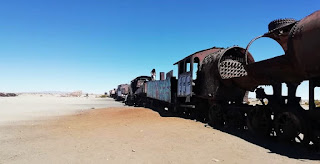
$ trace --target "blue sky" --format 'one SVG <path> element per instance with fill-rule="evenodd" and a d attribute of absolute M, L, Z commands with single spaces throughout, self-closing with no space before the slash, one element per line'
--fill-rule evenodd
<path fill-rule="evenodd" d="M 245 47 L 251 39 L 266 32 L 268 23 L 274 19 L 283 18 L 291 18 L 300 19 L 319 9 L 320 1 L 316 0 L 300 1 L 261 1 L 257 0 L 247 1 L 222 1 L 200 0 L 195 1 L 183 0 L 94 0 L 27 0 L 0 0 L 0 73 L 1 77 L 0 84 L 0 92 L 61 91 L 81 90 L 91 93 L 102 93 L 111 89 L 122 83 L 127 83 L 135 77 L 141 75 L 149 75 L 152 68 L 156 68 L 157 72 L 167 72 L 171 70 L 178 71 L 172 64 L 190 54 L 197 51 L 215 46 L 224 47 L 235 45 Z M 255 42 L 250 50 L 257 61 L 283 54 L 282 50 L 272 39 L 262 39 Z"/>

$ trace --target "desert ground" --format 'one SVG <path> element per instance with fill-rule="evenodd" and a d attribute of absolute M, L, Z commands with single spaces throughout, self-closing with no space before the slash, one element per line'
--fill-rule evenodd
<path fill-rule="evenodd" d="M 116 107 L 123 107 L 123 104 L 117 103 L 111 99 L 107 99 L 96 98 L 96 95 L 90 95 L 87 97 L 64 97 L 59 94 L 22 94 L 16 97 L 0 97 L 0 124 L 4 124 L 12 123 L 23 120 L 31 120 L 48 119 L 48 116 L 55 116 L 72 114 L 85 110 L 101 108 Z"/>
<path fill-rule="evenodd" d="M 109 98 L 81 97 L 76 98 L 52 96 L 26 95 L 10 98 L 0 98 L 0 163 L 320 163 L 320 155 L 302 149 L 298 146 L 279 144 L 277 142 L 253 137 L 245 132 L 234 132 L 217 130 L 203 123 L 193 120 L 176 117 L 170 117 L 149 109 L 138 107 L 126 107 L 121 103 Z"/>

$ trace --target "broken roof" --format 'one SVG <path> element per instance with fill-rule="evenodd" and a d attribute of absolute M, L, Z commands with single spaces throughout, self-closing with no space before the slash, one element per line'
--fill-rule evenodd
<path fill-rule="evenodd" d="M 216 50 L 221 49 L 225 49 L 221 47 L 213 47 L 199 51 L 196 52 L 180 60 L 173 64 L 174 65 L 178 64 L 178 63 L 191 57 L 194 55 L 196 55 L 200 53 L 205 52 L 209 50 L 213 50 L 218 49 Z"/>

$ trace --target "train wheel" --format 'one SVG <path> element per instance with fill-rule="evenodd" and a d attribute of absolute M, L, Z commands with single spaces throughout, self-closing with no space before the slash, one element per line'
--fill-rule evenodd
<path fill-rule="evenodd" d="M 210 125 L 217 128 L 223 127 L 224 123 L 223 114 L 223 110 L 221 106 L 222 105 L 212 105 L 209 109 L 208 115 L 209 117 L 209 125 Z"/>
<path fill-rule="evenodd" d="M 141 107 L 145 106 L 145 103 L 141 98 L 137 98 L 136 105 L 136 106 Z"/>
<path fill-rule="evenodd" d="M 243 129 L 244 127 L 244 115 L 241 113 L 242 112 L 236 109 L 229 109 L 226 113 L 226 119 L 225 121 L 226 127 L 230 128 L 239 129 Z"/>
<path fill-rule="evenodd" d="M 131 106 L 133 105 L 132 97 L 130 96 L 128 96 L 126 101 L 125 102 L 126 105 Z"/>
<path fill-rule="evenodd" d="M 145 108 L 151 108 L 151 102 L 147 97 L 145 103 Z"/>
<path fill-rule="evenodd" d="M 318 131 L 314 132 L 314 135 L 312 137 L 312 142 L 314 146 L 317 150 L 318 151 L 320 151 L 320 131 Z"/>
<path fill-rule="evenodd" d="M 143 107 L 148 108 L 148 99 L 145 97 L 139 97 L 139 98 L 142 103 Z"/>
<path fill-rule="evenodd" d="M 270 136 L 272 125 L 271 114 L 268 109 L 262 108 L 256 108 L 254 109 L 248 113 L 247 118 L 247 123 L 248 129 L 251 133 L 262 136 Z"/>
<path fill-rule="evenodd" d="M 179 108 L 178 105 L 174 104 L 172 107 L 173 114 L 174 113 L 178 113 L 179 112 Z"/>
<path fill-rule="evenodd" d="M 300 119 L 294 113 L 290 112 L 283 112 L 279 114 L 278 115 L 275 120 L 275 128 L 276 134 L 279 139 L 279 140 L 288 141 L 297 141 L 301 143 L 306 143 L 307 138 L 304 131 L 304 128 Z"/>
<path fill-rule="evenodd" d="M 200 103 L 197 103 L 195 111 L 196 113 L 196 119 L 201 122 L 206 122 L 207 120 L 206 114 L 208 113 L 208 106 L 207 104 L 203 102 L 198 102 Z"/>

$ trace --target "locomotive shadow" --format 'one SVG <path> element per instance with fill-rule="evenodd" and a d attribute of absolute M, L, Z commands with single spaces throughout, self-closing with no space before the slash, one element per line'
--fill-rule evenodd
<path fill-rule="evenodd" d="M 308 159 L 309 160 L 320 160 L 320 152 L 315 150 L 315 148 L 311 147 L 306 147 L 301 144 L 297 143 L 287 143 L 278 141 L 275 137 L 267 137 L 255 136 L 252 134 L 247 130 L 242 130 L 230 128 L 214 128 L 209 125 L 205 122 L 202 122 L 204 127 L 211 128 L 226 133 L 236 136 L 246 141 L 264 148 L 270 150 L 269 154 L 270 153 L 273 153 L 288 157 L 289 158 L 297 159 L 303 161 Z M 148 109 L 150 109 L 158 113 L 162 117 L 175 117 L 192 120 L 199 122 L 201 122 L 202 121 L 198 121 L 193 117 L 189 115 L 181 114 L 177 114 L 166 110 L 155 108 L 157 107 L 148 107 Z"/>
<path fill-rule="evenodd" d="M 252 134 L 247 130 L 242 130 L 227 128 L 219 128 L 221 129 L 216 129 L 221 131 L 238 137 L 251 143 L 259 146 L 269 150 L 268 154 L 269 153 L 273 153 L 289 157 L 289 158 L 298 159 L 302 161 L 307 159 L 312 160 L 320 160 L 320 152 L 317 152 L 314 147 L 307 147 L 303 145 L 298 143 L 286 142 L 282 142 L 277 140 L 276 137 L 267 137 L 255 136 Z M 206 125 L 204 126 L 208 126 L 210 125 Z"/>

